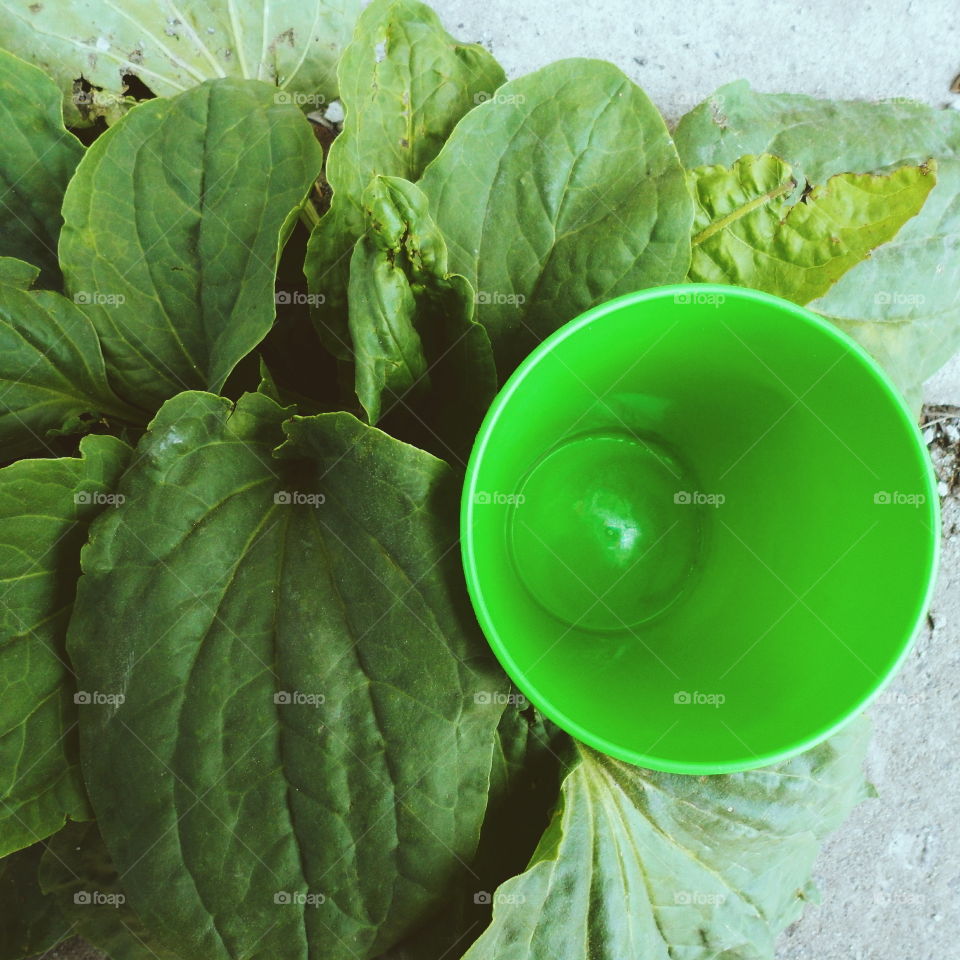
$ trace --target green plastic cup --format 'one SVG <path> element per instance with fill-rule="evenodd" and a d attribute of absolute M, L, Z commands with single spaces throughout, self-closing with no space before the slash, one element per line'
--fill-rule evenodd
<path fill-rule="evenodd" d="M 811 312 L 773 296 L 736 286 L 684 285 L 643 290 L 591 309 L 542 342 L 507 380 L 481 426 L 466 472 L 461 518 L 462 548 L 467 584 L 481 626 L 505 670 L 534 705 L 574 737 L 614 757 L 654 769 L 691 774 L 731 772 L 776 762 L 817 744 L 863 708 L 894 674 L 925 614 L 935 577 L 939 539 L 939 508 L 932 465 L 911 414 L 880 368 L 855 342 Z"/>

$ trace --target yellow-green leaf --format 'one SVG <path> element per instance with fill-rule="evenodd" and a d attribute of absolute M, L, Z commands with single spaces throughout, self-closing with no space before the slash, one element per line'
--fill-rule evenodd
<path fill-rule="evenodd" d="M 789 165 L 772 154 L 740 157 L 730 168 L 720 165 L 699 167 L 687 173 L 695 199 L 693 254 L 688 279 L 697 282 L 726 283 L 757 288 L 803 304 L 824 294 L 846 271 L 868 256 L 874 248 L 890 240 L 907 220 L 918 214 L 935 182 L 936 161 L 917 166 L 904 166 L 889 174 L 838 174 L 807 190 L 795 204 L 789 199 L 798 183 Z"/>

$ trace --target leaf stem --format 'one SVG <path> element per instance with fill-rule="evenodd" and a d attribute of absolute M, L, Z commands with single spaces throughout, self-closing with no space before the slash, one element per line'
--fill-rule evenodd
<path fill-rule="evenodd" d="M 304 201 L 299 216 L 301 221 L 311 233 L 321 218 L 309 195 Z"/>

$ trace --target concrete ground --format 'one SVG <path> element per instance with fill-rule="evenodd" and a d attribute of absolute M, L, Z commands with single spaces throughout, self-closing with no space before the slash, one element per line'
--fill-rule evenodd
<path fill-rule="evenodd" d="M 950 81 L 960 70 L 960 20 L 953 0 L 878 0 L 857 4 L 747 0 L 720 3 L 715 0 L 594 0 L 590 4 L 546 0 L 433 0 L 433 5 L 453 35 L 487 45 L 513 77 L 563 57 L 586 56 L 612 60 L 645 89 L 669 119 L 674 120 L 723 83 L 745 76 L 757 89 L 861 99 L 906 96 L 938 105 L 960 106 L 960 96 L 949 94 Z M 803 919 L 783 934 L 778 960 L 948 960 L 957 956 L 956 931 L 960 929 L 960 773 L 955 744 L 960 710 L 960 489 L 957 479 L 960 435 L 960 360 L 956 360 L 926 386 L 927 403 L 957 406 L 927 413 L 940 422 L 928 429 L 942 483 L 945 540 L 939 581 L 930 621 L 900 674 L 871 711 L 876 726 L 867 771 L 881 796 L 862 804 L 823 852 L 815 872 L 823 903 L 809 906 Z M 50 956 L 81 960 L 98 955 L 65 948 Z"/>

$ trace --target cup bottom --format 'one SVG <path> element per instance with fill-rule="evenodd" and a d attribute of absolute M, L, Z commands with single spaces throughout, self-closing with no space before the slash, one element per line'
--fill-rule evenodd
<path fill-rule="evenodd" d="M 702 506 L 690 501 L 688 491 L 697 489 L 691 470 L 660 441 L 626 432 L 605 431 L 576 436 L 553 448 L 532 467 L 521 486 L 508 522 L 508 534 L 515 573 L 533 598 L 554 617 L 577 628 L 607 633 L 620 632 L 659 615 L 679 597 L 696 565 L 701 550 L 704 518 Z"/>

